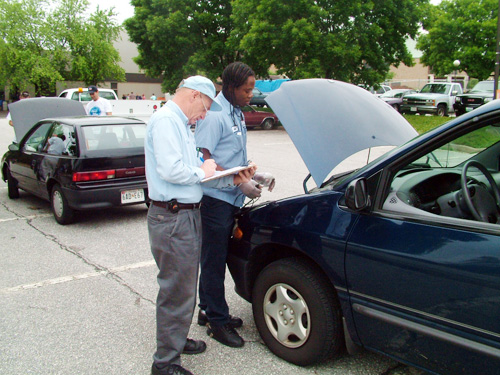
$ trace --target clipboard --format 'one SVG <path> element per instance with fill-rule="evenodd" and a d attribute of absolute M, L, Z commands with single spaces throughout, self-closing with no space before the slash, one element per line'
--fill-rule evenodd
<path fill-rule="evenodd" d="M 245 166 L 241 166 L 235 167 L 221 171 L 215 171 L 215 174 L 212 176 L 201 180 L 202 183 L 205 182 L 220 178 L 225 176 L 238 174 L 240 171 L 252 168 L 255 165 L 249 165 Z"/>

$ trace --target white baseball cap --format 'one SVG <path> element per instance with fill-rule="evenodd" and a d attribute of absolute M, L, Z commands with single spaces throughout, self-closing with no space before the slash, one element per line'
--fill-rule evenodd
<path fill-rule="evenodd" d="M 221 111 L 222 107 L 215 101 L 216 91 L 214 84 L 211 80 L 201 75 L 196 75 L 198 76 L 193 76 L 186 78 L 183 82 L 180 87 L 183 87 L 195 90 L 200 92 L 208 97 L 212 100 L 212 105 L 211 103 L 210 111 Z"/>

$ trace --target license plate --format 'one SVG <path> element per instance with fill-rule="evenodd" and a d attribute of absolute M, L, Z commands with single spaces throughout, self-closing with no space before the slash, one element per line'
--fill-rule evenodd
<path fill-rule="evenodd" d="M 417 110 L 417 107 L 411 107 L 410 110 L 414 112 L 418 111 Z"/>
<path fill-rule="evenodd" d="M 144 190 L 142 189 L 137 189 L 133 190 L 129 190 L 121 191 L 121 203 L 124 204 L 137 202 L 141 202 L 145 201 Z"/>
<path fill-rule="evenodd" d="M 473 110 L 475 108 L 469 107 L 467 107 L 465 108 L 466 112 L 469 112 Z"/>

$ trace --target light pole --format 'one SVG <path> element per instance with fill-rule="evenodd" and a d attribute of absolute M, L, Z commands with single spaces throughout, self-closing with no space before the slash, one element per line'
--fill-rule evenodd
<path fill-rule="evenodd" d="M 460 59 L 459 61 L 458 59 L 454 61 L 453 64 L 455 68 L 455 82 L 457 82 L 457 72 L 458 68 L 460 65 Z"/>
<path fill-rule="evenodd" d="M 499 0 L 499 4 L 497 18 L 497 28 L 496 49 L 495 67 L 494 76 L 494 88 L 493 99 L 497 99 L 497 92 L 498 86 L 500 58 L 500 0 Z"/>

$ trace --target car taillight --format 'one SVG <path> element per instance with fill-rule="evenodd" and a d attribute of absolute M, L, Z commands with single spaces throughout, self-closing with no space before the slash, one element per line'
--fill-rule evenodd
<path fill-rule="evenodd" d="M 115 170 L 108 170 L 104 171 L 82 172 L 77 172 L 73 173 L 72 181 L 75 182 L 96 181 L 97 180 L 106 180 L 115 178 L 116 175 Z"/>

